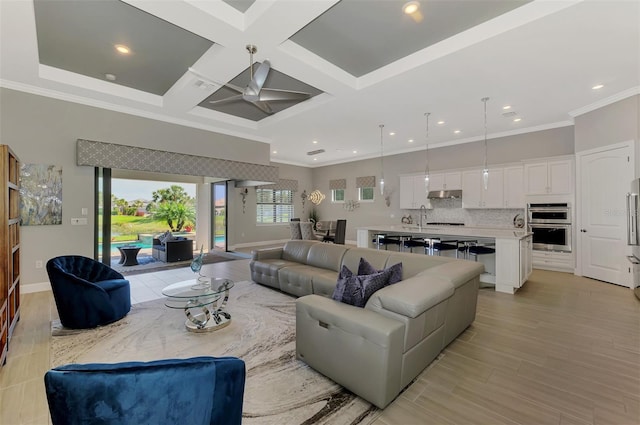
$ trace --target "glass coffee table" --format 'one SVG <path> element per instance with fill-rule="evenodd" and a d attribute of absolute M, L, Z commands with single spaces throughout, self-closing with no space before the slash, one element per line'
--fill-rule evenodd
<path fill-rule="evenodd" d="M 168 308 L 183 309 L 187 318 L 185 322 L 186 329 L 193 332 L 206 332 L 220 329 L 229 325 L 232 317 L 225 310 L 229 295 L 229 291 L 234 285 L 233 281 L 223 278 L 205 278 L 210 284 L 203 286 L 203 277 L 199 278 L 175 283 L 164 288 L 161 293 L 166 297 L 165 304 Z"/>

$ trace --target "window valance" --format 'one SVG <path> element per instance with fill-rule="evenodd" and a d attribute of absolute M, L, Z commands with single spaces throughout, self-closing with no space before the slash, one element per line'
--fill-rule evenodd
<path fill-rule="evenodd" d="M 278 180 L 278 167 L 185 154 L 109 143 L 78 139 L 76 153 L 77 165 L 132 170 L 159 172 L 172 174 L 215 177 L 233 180 L 248 180 L 264 182 L 274 182 Z"/>
<path fill-rule="evenodd" d="M 342 189 L 346 189 L 346 179 L 338 179 L 334 180 L 330 180 L 329 190 L 333 190 Z"/>
<path fill-rule="evenodd" d="M 357 177 L 356 180 L 356 187 L 359 188 L 369 188 L 376 187 L 376 181 L 375 176 L 365 176 L 363 177 Z"/>
<path fill-rule="evenodd" d="M 285 190 L 290 190 L 295 192 L 298 191 L 298 181 L 290 179 L 277 179 L 276 183 L 265 185 L 256 186 L 260 189 Z"/>

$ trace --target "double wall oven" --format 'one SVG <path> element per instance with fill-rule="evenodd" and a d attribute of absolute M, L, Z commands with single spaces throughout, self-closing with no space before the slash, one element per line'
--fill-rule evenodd
<path fill-rule="evenodd" d="M 549 251 L 572 252 L 572 234 L 571 211 L 570 204 L 566 203 L 529 203 L 527 206 L 527 220 L 529 231 L 533 233 L 533 249 L 541 251 Z"/>

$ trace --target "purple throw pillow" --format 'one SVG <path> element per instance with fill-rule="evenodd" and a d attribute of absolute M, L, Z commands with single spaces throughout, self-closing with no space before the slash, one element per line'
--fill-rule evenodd
<path fill-rule="evenodd" d="M 379 273 L 384 271 L 391 270 L 391 276 L 390 274 L 388 285 L 396 283 L 402 280 L 402 263 L 398 263 L 392 266 L 382 270 L 378 270 L 373 266 L 365 259 L 361 257 L 360 260 L 357 274 L 358 276 Z"/>
<path fill-rule="evenodd" d="M 363 308 L 370 297 L 377 291 L 389 285 L 392 277 L 397 278 L 398 273 L 401 277 L 402 264 L 400 263 L 385 270 L 371 274 L 365 275 L 354 275 L 346 266 L 342 266 L 332 298 L 337 301 Z"/>

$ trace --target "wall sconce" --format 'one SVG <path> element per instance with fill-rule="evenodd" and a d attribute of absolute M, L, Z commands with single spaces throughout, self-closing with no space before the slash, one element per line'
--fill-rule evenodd
<path fill-rule="evenodd" d="M 302 202 L 302 212 L 304 215 L 304 209 L 306 200 L 308 197 L 306 190 L 305 188 L 300 196 L 301 196 Z"/>
<path fill-rule="evenodd" d="M 248 194 L 248 189 L 246 188 L 240 190 L 240 194 L 242 198 L 243 210 L 243 214 L 245 213 L 246 207 L 246 197 Z"/>
<path fill-rule="evenodd" d="M 346 210 L 350 212 L 354 211 L 355 209 L 359 208 L 360 204 L 358 201 L 352 200 L 348 200 L 344 202 L 343 207 Z"/>
<path fill-rule="evenodd" d="M 325 199 L 325 195 L 323 194 L 318 190 L 315 190 L 309 194 L 308 198 L 314 205 L 318 205 Z"/>

